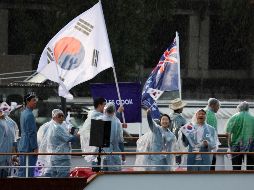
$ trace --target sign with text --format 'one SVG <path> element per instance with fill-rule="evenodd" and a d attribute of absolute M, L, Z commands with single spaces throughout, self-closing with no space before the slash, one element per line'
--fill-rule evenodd
<path fill-rule="evenodd" d="M 124 113 L 126 121 L 126 123 L 134 123 L 141 122 L 141 84 L 139 83 L 129 83 L 125 82 L 127 83 L 118 83 L 121 96 L 122 102 L 124 109 Z M 95 84 L 90 84 L 90 88 L 93 99 L 100 97 L 104 97 L 107 101 L 108 102 L 113 102 L 115 105 L 117 110 L 120 105 L 120 100 L 119 100 L 117 95 L 116 84 L 114 83 L 93 83 Z"/>

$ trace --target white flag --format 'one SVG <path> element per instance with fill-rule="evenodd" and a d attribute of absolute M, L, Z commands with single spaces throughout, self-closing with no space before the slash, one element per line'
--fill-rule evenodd
<path fill-rule="evenodd" d="M 68 92 L 71 88 L 83 82 L 91 79 L 104 70 L 113 66 L 113 61 L 109 42 L 105 22 L 100 0 L 97 4 L 71 21 L 52 38 L 43 51 L 42 55 L 41 55 L 37 71 L 43 75 L 48 79 L 53 81 L 59 83 L 59 96 L 61 96 L 71 99 L 74 97 Z"/>

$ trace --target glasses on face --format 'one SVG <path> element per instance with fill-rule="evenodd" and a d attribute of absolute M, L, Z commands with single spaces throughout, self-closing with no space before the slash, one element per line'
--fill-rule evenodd
<path fill-rule="evenodd" d="M 57 114 L 57 118 L 64 118 L 64 115 L 63 114 L 59 114 L 58 116 Z"/>

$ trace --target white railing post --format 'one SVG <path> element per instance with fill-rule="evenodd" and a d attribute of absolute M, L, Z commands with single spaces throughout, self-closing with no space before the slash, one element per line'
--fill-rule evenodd
<path fill-rule="evenodd" d="M 242 169 L 247 170 L 247 154 L 244 154 L 244 168 Z"/>
<path fill-rule="evenodd" d="M 29 156 L 27 155 L 25 155 L 26 165 L 25 172 L 26 170 L 26 176 L 25 174 L 26 178 L 28 178 L 29 166 Z"/>

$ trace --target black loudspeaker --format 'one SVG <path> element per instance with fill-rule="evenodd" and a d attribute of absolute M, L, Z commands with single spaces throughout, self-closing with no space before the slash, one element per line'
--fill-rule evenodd
<path fill-rule="evenodd" d="M 104 147 L 108 147 L 110 146 L 110 142 L 111 126 L 111 121 L 96 120 L 92 119 L 91 120 L 90 138 L 89 146 Z"/>

